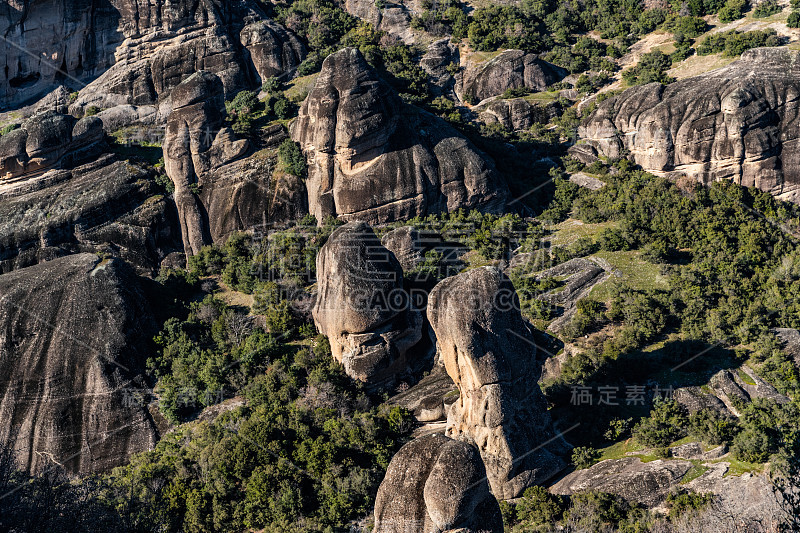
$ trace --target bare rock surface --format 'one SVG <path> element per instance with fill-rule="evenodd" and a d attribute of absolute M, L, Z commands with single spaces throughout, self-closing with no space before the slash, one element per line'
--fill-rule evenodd
<path fill-rule="evenodd" d="M 228 97 L 238 89 L 259 84 L 272 75 L 293 72 L 305 55 L 305 49 L 295 35 L 267 18 L 260 2 L 245 0 L 238 2 L 215 0 L 199 2 L 187 0 L 168 1 L 114 0 L 13 0 L 4 4 L 0 28 L 8 41 L 0 47 L 0 61 L 9 67 L 0 88 L 0 104 L 14 105 L 39 96 L 61 83 L 81 91 L 71 110 L 77 114 L 91 105 L 104 109 L 122 105 L 140 106 L 160 104 L 168 100 L 171 92 L 181 81 L 198 70 L 207 70 L 219 75 Z M 11 46 L 8 42 L 19 43 L 20 47 Z"/>
<path fill-rule="evenodd" d="M 371 386 L 380 386 L 393 383 L 398 376 L 407 375 L 425 363 L 414 358 L 411 350 L 422 338 L 423 317 L 421 311 L 411 308 L 409 298 L 403 287 L 403 271 L 397 259 L 385 248 L 369 226 L 361 222 L 351 222 L 335 230 L 320 251 L 317 260 L 318 294 L 313 310 L 313 316 L 318 329 L 329 338 L 334 358 L 343 364 L 348 375 Z"/>
<path fill-rule="evenodd" d="M 147 351 L 147 341 L 155 332 L 155 324 L 133 271 L 119 259 L 101 260 L 96 254 L 77 254 L 0 276 L 0 395 L 0 442 L 10 445 L 20 466 L 29 471 L 39 471 L 56 463 L 75 475 L 101 472 L 128 462 L 133 454 L 152 448 L 157 438 L 156 428 L 146 408 L 125 399 L 143 391 L 142 377 Z"/>
<path fill-rule="evenodd" d="M 97 156 L 105 145 L 102 121 L 96 117 L 86 117 L 78 121 L 73 116 L 47 111 L 36 115 L 26 121 L 18 128 L 0 138 L 0 183 L 14 181 L 38 174 L 52 168 L 69 167 Z"/>
<path fill-rule="evenodd" d="M 499 499 L 518 498 L 527 487 L 544 482 L 562 470 L 563 461 L 550 450 L 557 450 L 560 444 L 556 439 L 545 400 L 537 383 L 541 370 L 531 328 L 522 318 L 516 293 L 510 280 L 496 267 L 480 267 L 446 279 L 435 287 L 429 297 L 428 318 L 435 332 L 439 350 L 446 369 L 460 391 L 460 396 L 448 412 L 447 436 L 476 443 L 484 462 L 493 494 Z"/>
<path fill-rule="evenodd" d="M 800 126 L 798 122 L 798 75 L 800 52 L 784 48 L 758 48 L 745 51 L 740 59 L 723 68 L 665 86 L 655 83 L 633 88 L 603 102 L 580 126 L 579 135 L 601 155 L 615 158 L 625 150 L 646 170 L 663 175 L 687 175 L 703 183 L 727 179 L 744 186 L 753 186 L 784 199 L 796 202 L 800 201 Z"/>
<path fill-rule="evenodd" d="M 663 504 L 671 488 L 677 485 L 692 466 L 692 462 L 681 460 L 657 460 L 643 463 L 639 458 L 627 457 L 622 459 L 602 461 L 589 468 L 574 471 L 563 478 L 550 488 L 552 493 L 566 495 L 588 491 L 598 491 L 607 492 L 621 496 L 628 500 L 650 507 L 656 507 Z"/>
<path fill-rule="evenodd" d="M 502 518 L 498 503 L 490 493 L 485 469 L 477 449 L 468 443 L 451 439 L 439 434 L 431 434 L 416 439 L 402 447 L 392 459 L 377 494 L 374 513 L 376 533 L 403 533 L 411 531 L 466 533 L 499 533 L 503 531 Z"/>
<path fill-rule="evenodd" d="M 500 212 L 508 195 L 508 190 L 489 158 L 478 150 L 463 136 L 439 118 L 404 103 L 367 63 L 357 49 L 347 47 L 325 58 L 321 72 L 290 129 L 293 139 L 300 143 L 309 163 L 307 184 L 310 211 L 320 222 L 332 215 L 348 220 L 363 220 L 370 223 L 382 223 L 462 208 Z"/>
<path fill-rule="evenodd" d="M 561 115 L 561 106 L 557 101 L 543 104 L 529 101 L 524 98 L 514 98 L 512 99 L 496 99 L 485 105 L 479 113 L 480 120 L 487 124 L 499 123 L 506 129 L 510 131 L 528 130 L 535 124 L 546 124 L 552 119 Z"/>
<path fill-rule="evenodd" d="M 50 170 L 39 176 L 23 180 L 17 183 L 0 184 L 0 272 L 5 272 L 71 253 L 94 251 L 113 254 L 123 258 L 144 272 L 152 272 L 164 257 L 181 242 L 174 229 L 177 225 L 174 209 L 161 193 L 149 172 L 105 154 L 95 161 L 69 170 Z"/>
<path fill-rule="evenodd" d="M 406 4 L 411 4 L 414 0 L 401 0 L 379 4 L 373 0 L 345 0 L 343 4 L 345 9 L 351 14 L 371 24 L 376 29 L 387 33 L 394 38 L 409 44 L 415 43 L 417 39 L 415 34 L 411 27 L 412 10 Z"/>
<path fill-rule="evenodd" d="M 702 494 L 713 494 L 714 498 L 709 507 L 697 515 L 691 515 L 693 525 L 681 531 L 764 531 L 767 524 L 775 524 L 781 515 L 779 497 L 764 473 L 747 473 L 739 475 L 729 475 L 730 462 L 705 454 L 696 457 L 705 469 L 702 474 L 684 483 L 685 477 L 694 464 L 685 459 L 665 459 L 643 462 L 637 456 L 602 461 L 587 469 L 576 470 L 561 479 L 549 488 L 551 493 L 567 495 L 588 491 L 599 491 L 611 493 L 653 509 L 666 511 L 665 499 L 670 492 L 679 488 Z M 743 529 L 744 524 L 754 524 L 756 529 Z"/>
<path fill-rule="evenodd" d="M 424 423 L 428 423 L 446 420 L 447 410 L 457 400 L 459 393 L 453 381 L 443 367 L 435 366 L 429 375 L 425 376 L 417 383 L 406 390 L 401 392 L 389 400 L 390 404 L 403 407 L 411 411 L 417 420 Z"/>
<path fill-rule="evenodd" d="M 275 174 L 275 160 L 267 149 L 251 154 L 251 143 L 246 139 L 238 139 L 232 129 L 225 126 L 220 111 L 224 92 L 221 80 L 214 74 L 202 70 L 186 79 L 173 91 L 172 98 L 174 108 L 168 118 L 163 148 L 166 172 L 175 186 L 174 197 L 178 210 L 186 256 L 196 254 L 204 244 L 223 243 L 232 232 L 265 226 L 271 221 L 295 219 L 306 213 L 306 186 L 300 178 L 283 173 Z M 280 142 L 286 135 L 282 127 L 271 127 L 269 134 Z"/>
<path fill-rule="evenodd" d="M 565 70 L 542 60 L 535 54 L 527 53 L 521 50 L 505 50 L 488 61 L 475 64 L 468 63 L 456 86 L 456 92 L 461 99 L 470 98 L 478 102 L 503 93 L 509 89 L 526 88 L 538 93 L 550 85 L 562 79 L 567 75 Z"/>
<path fill-rule="evenodd" d="M 736 405 L 746 404 L 757 398 L 765 398 L 780 403 L 788 402 L 789 398 L 778 392 L 775 388 L 760 377 L 746 364 L 737 369 L 728 369 L 720 370 L 711 377 L 706 387 L 683 387 L 675 390 L 675 399 L 690 412 L 695 412 L 701 409 L 709 409 L 728 416 L 739 416 L 739 410 Z"/>

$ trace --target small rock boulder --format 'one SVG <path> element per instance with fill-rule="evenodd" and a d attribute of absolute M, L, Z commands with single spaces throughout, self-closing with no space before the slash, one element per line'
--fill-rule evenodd
<path fill-rule="evenodd" d="M 474 446 L 462 441 L 456 441 L 439 434 L 431 434 L 416 439 L 402 447 L 392 459 L 376 496 L 375 511 L 375 533 L 404 533 L 412 531 L 424 532 L 499 533 L 503 531 L 502 516 L 497 502 L 490 492 L 481 456 Z"/>
<path fill-rule="evenodd" d="M 88 117 L 78 120 L 71 116 L 51 111 L 47 111 L 30 117 L 20 128 L 0 137 L 0 183 L 5 180 L 14 180 L 30 175 L 36 175 L 53 168 L 68 168 L 99 154 L 104 144 L 104 137 L 102 121 L 96 117 Z"/>

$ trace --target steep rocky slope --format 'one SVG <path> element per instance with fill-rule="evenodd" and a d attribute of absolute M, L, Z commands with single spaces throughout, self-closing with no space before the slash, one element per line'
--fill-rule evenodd
<path fill-rule="evenodd" d="M 358 50 L 349 47 L 333 54 L 324 61 L 321 73 L 301 108 L 299 117 L 291 126 L 292 137 L 301 144 L 309 163 L 307 184 L 310 210 L 320 223 L 330 215 L 376 223 L 397 220 L 464 207 L 496 212 L 502 210 L 508 191 L 489 158 L 445 122 L 402 101 L 366 62 Z"/>
<path fill-rule="evenodd" d="M 530 326 L 522 318 L 516 293 L 510 280 L 496 267 L 481 267 L 446 279 L 436 286 L 429 296 L 428 318 L 435 332 L 439 350 L 446 369 L 460 391 L 460 397 L 448 411 L 447 436 L 468 440 L 477 445 L 485 464 L 492 492 L 499 499 L 518 498 L 527 487 L 545 482 L 563 469 L 563 462 L 552 452 L 561 446 L 553 430 L 545 399 L 537 383 L 541 368 Z"/>
<path fill-rule="evenodd" d="M 93 162 L 70 169 L 49 170 L 39 176 L 0 186 L 0 272 L 4 272 L 70 253 L 93 251 L 107 252 L 120 256 L 144 271 L 154 271 L 164 257 L 179 245 L 174 209 L 160 192 L 148 171 L 105 154 Z"/>
<path fill-rule="evenodd" d="M 150 448 L 156 440 L 156 429 L 146 409 L 128 399 L 142 392 L 141 374 L 147 353 L 146 340 L 152 336 L 155 325 L 132 270 L 118 259 L 103 260 L 94 254 L 78 254 L 0 276 L 0 383 L 0 442 L 11 445 L 20 466 L 34 472 L 58 463 L 70 473 L 99 472 L 127 462 L 132 454 Z"/>
<path fill-rule="evenodd" d="M 583 122 L 578 135 L 599 154 L 608 157 L 619 157 L 625 150 L 646 170 L 661 174 L 685 174 L 703 183 L 719 180 L 731 180 L 744 186 L 754 186 L 787 200 L 800 201 L 800 124 L 798 120 L 799 64 L 800 52 L 784 48 L 760 48 L 746 51 L 741 58 L 728 66 L 697 77 L 685 79 L 666 86 L 656 83 L 630 89 L 618 96 L 605 101 Z"/>

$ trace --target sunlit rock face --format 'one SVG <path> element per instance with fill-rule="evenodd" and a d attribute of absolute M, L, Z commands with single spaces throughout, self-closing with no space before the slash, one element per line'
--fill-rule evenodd
<path fill-rule="evenodd" d="M 536 357 L 537 351 L 531 328 L 522 318 L 516 293 L 510 280 L 496 267 L 481 267 L 443 280 L 430 293 L 427 315 L 436 336 L 437 345 L 446 370 L 460 391 L 459 399 L 449 408 L 446 434 L 453 438 L 473 442 L 477 447 L 485 464 L 492 493 L 499 499 L 518 498 L 527 487 L 547 481 L 563 468 L 563 461 L 550 450 L 558 447 L 545 400 L 537 382 L 541 372 L 541 364 Z"/>
<path fill-rule="evenodd" d="M 798 97 L 800 93 L 800 52 L 783 48 L 760 48 L 746 51 L 740 59 L 723 68 L 665 86 L 655 83 L 633 88 L 603 102 L 579 127 L 579 137 L 599 155 L 616 158 L 626 152 L 646 170 L 663 175 L 687 175 L 702 183 L 727 179 L 744 186 L 754 186 L 781 198 L 796 202 L 800 201 L 800 122 L 798 118 Z"/>
<path fill-rule="evenodd" d="M 463 136 L 437 117 L 404 103 L 367 63 L 357 49 L 349 48 L 338 51 L 325 59 L 322 70 L 291 128 L 292 138 L 301 145 L 309 164 L 307 185 L 310 210 L 321 224 L 328 215 L 374 223 L 387 222 L 462 208 L 501 212 L 509 191 L 488 157 L 479 151 Z"/>

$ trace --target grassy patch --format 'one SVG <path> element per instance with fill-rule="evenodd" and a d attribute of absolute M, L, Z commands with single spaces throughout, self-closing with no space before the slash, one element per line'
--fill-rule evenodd
<path fill-rule="evenodd" d="M 724 477 L 733 476 L 740 476 L 746 473 L 757 473 L 763 471 L 765 464 L 751 463 L 739 460 L 732 457 L 728 457 L 710 461 L 713 463 L 720 463 L 724 462 L 730 464 L 729 468 Z"/>
<path fill-rule="evenodd" d="M 285 95 L 290 101 L 297 102 L 304 100 L 308 93 L 310 91 L 320 73 L 315 73 L 310 75 L 294 78 L 288 85 L 288 86 L 284 92 Z"/>
<path fill-rule="evenodd" d="M 692 466 L 683 477 L 681 480 L 681 484 L 686 484 L 699 477 L 709 470 L 709 468 L 701 463 L 699 460 L 692 460 Z"/>
<path fill-rule="evenodd" d="M 628 453 L 631 452 L 641 451 L 645 448 L 631 439 L 628 440 L 619 442 L 605 448 L 599 450 L 601 454 L 599 461 L 614 459 L 619 459 L 629 457 Z M 635 456 L 640 457 L 640 454 Z"/>
<path fill-rule="evenodd" d="M 667 278 L 661 275 L 659 266 L 645 261 L 641 259 L 638 251 L 620 251 L 616 252 L 600 251 L 593 256 L 606 262 L 613 268 L 619 271 L 620 277 L 613 276 L 606 281 L 593 287 L 590 294 L 595 300 L 606 301 L 611 297 L 611 287 L 616 283 L 621 283 L 635 290 L 649 290 L 668 289 Z"/>
<path fill-rule="evenodd" d="M 550 228 L 552 233 L 550 240 L 551 244 L 555 246 L 561 246 L 568 245 L 580 238 L 589 237 L 596 240 L 600 233 L 606 229 L 618 227 L 619 223 L 615 221 L 611 221 L 594 224 L 589 224 L 570 218 Z"/>
<path fill-rule="evenodd" d="M 530 94 L 523 97 L 526 101 L 534 103 L 549 103 L 557 101 L 559 97 L 559 91 L 550 91 L 546 92 L 539 92 Z"/>
<path fill-rule="evenodd" d="M 756 382 L 745 372 L 740 368 L 741 369 L 737 369 L 737 372 L 738 376 L 742 382 L 748 385 L 752 386 L 756 386 Z"/>

